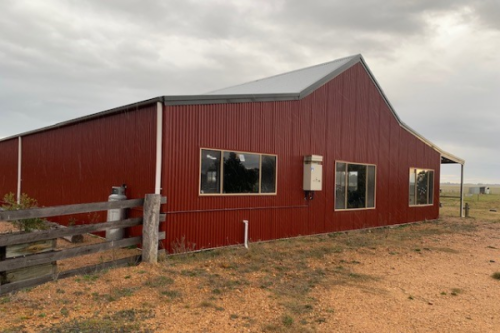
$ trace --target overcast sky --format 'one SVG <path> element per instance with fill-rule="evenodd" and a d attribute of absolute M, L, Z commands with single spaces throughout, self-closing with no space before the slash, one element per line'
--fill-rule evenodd
<path fill-rule="evenodd" d="M 422 135 L 445 150 L 466 160 L 465 182 L 500 183 L 500 1 L 446 0 L 367 0 L 361 1 L 327 0 L 149 1 L 145 0 L 67 1 L 48 0 L 40 1 L 0 0 L 0 137 L 6 137 L 74 118 L 162 95 L 196 94 L 356 54 L 361 53 L 401 119 Z M 460 168 L 456 166 L 442 168 L 441 182 L 459 182 Z"/>

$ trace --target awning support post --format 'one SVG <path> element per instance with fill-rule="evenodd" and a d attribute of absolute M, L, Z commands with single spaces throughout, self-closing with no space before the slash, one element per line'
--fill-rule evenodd
<path fill-rule="evenodd" d="M 465 165 L 461 164 L 461 173 L 460 192 L 460 217 L 463 218 L 464 216 L 464 194 L 463 192 L 464 188 L 464 166 Z"/>

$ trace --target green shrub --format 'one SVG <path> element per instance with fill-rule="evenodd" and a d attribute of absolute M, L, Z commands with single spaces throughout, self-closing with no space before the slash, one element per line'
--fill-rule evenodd
<path fill-rule="evenodd" d="M 36 208 L 38 204 L 37 200 L 29 197 L 28 195 L 24 193 L 21 196 L 19 204 L 15 197 L 14 193 L 7 193 L 3 199 L 4 203 L 2 206 L 3 209 L 8 211 L 21 210 L 33 208 Z M 20 231 L 24 231 L 29 232 L 34 230 L 43 229 L 47 229 L 46 220 L 39 218 L 31 218 L 27 219 L 11 221 Z"/>

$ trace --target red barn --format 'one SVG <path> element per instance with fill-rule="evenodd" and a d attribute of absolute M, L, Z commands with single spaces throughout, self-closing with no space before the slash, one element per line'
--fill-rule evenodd
<path fill-rule="evenodd" d="M 464 161 L 443 151 L 411 129 L 399 119 L 361 55 L 357 55 L 201 95 L 164 96 L 91 115 L 1 140 L 0 145 L 0 196 L 10 192 L 28 194 L 44 206 L 105 201 L 112 186 L 128 184 L 127 196 L 133 198 L 142 197 L 147 193 L 161 193 L 168 197 L 168 203 L 161 208 L 167 217 L 163 228 L 166 232 L 165 248 L 185 246 L 193 250 L 244 243 L 244 220 L 248 221 L 249 241 L 255 241 L 397 224 L 437 218 L 439 213 L 439 183 L 441 163 L 458 163 L 464 165 Z M 79 221 L 90 218 L 78 215 Z"/>

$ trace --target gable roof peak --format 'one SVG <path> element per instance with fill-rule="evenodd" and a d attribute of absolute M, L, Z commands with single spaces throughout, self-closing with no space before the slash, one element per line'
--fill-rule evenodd
<path fill-rule="evenodd" d="M 250 95 L 273 94 L 297 94 L 301 98 L 310 93 L 317 88 L 333 78 L 362 59 L 361 53 L 357 55 L 350 56 L 312 66 L 291 71 L 229 87 L 209 92 L 204 95 Z"/>

